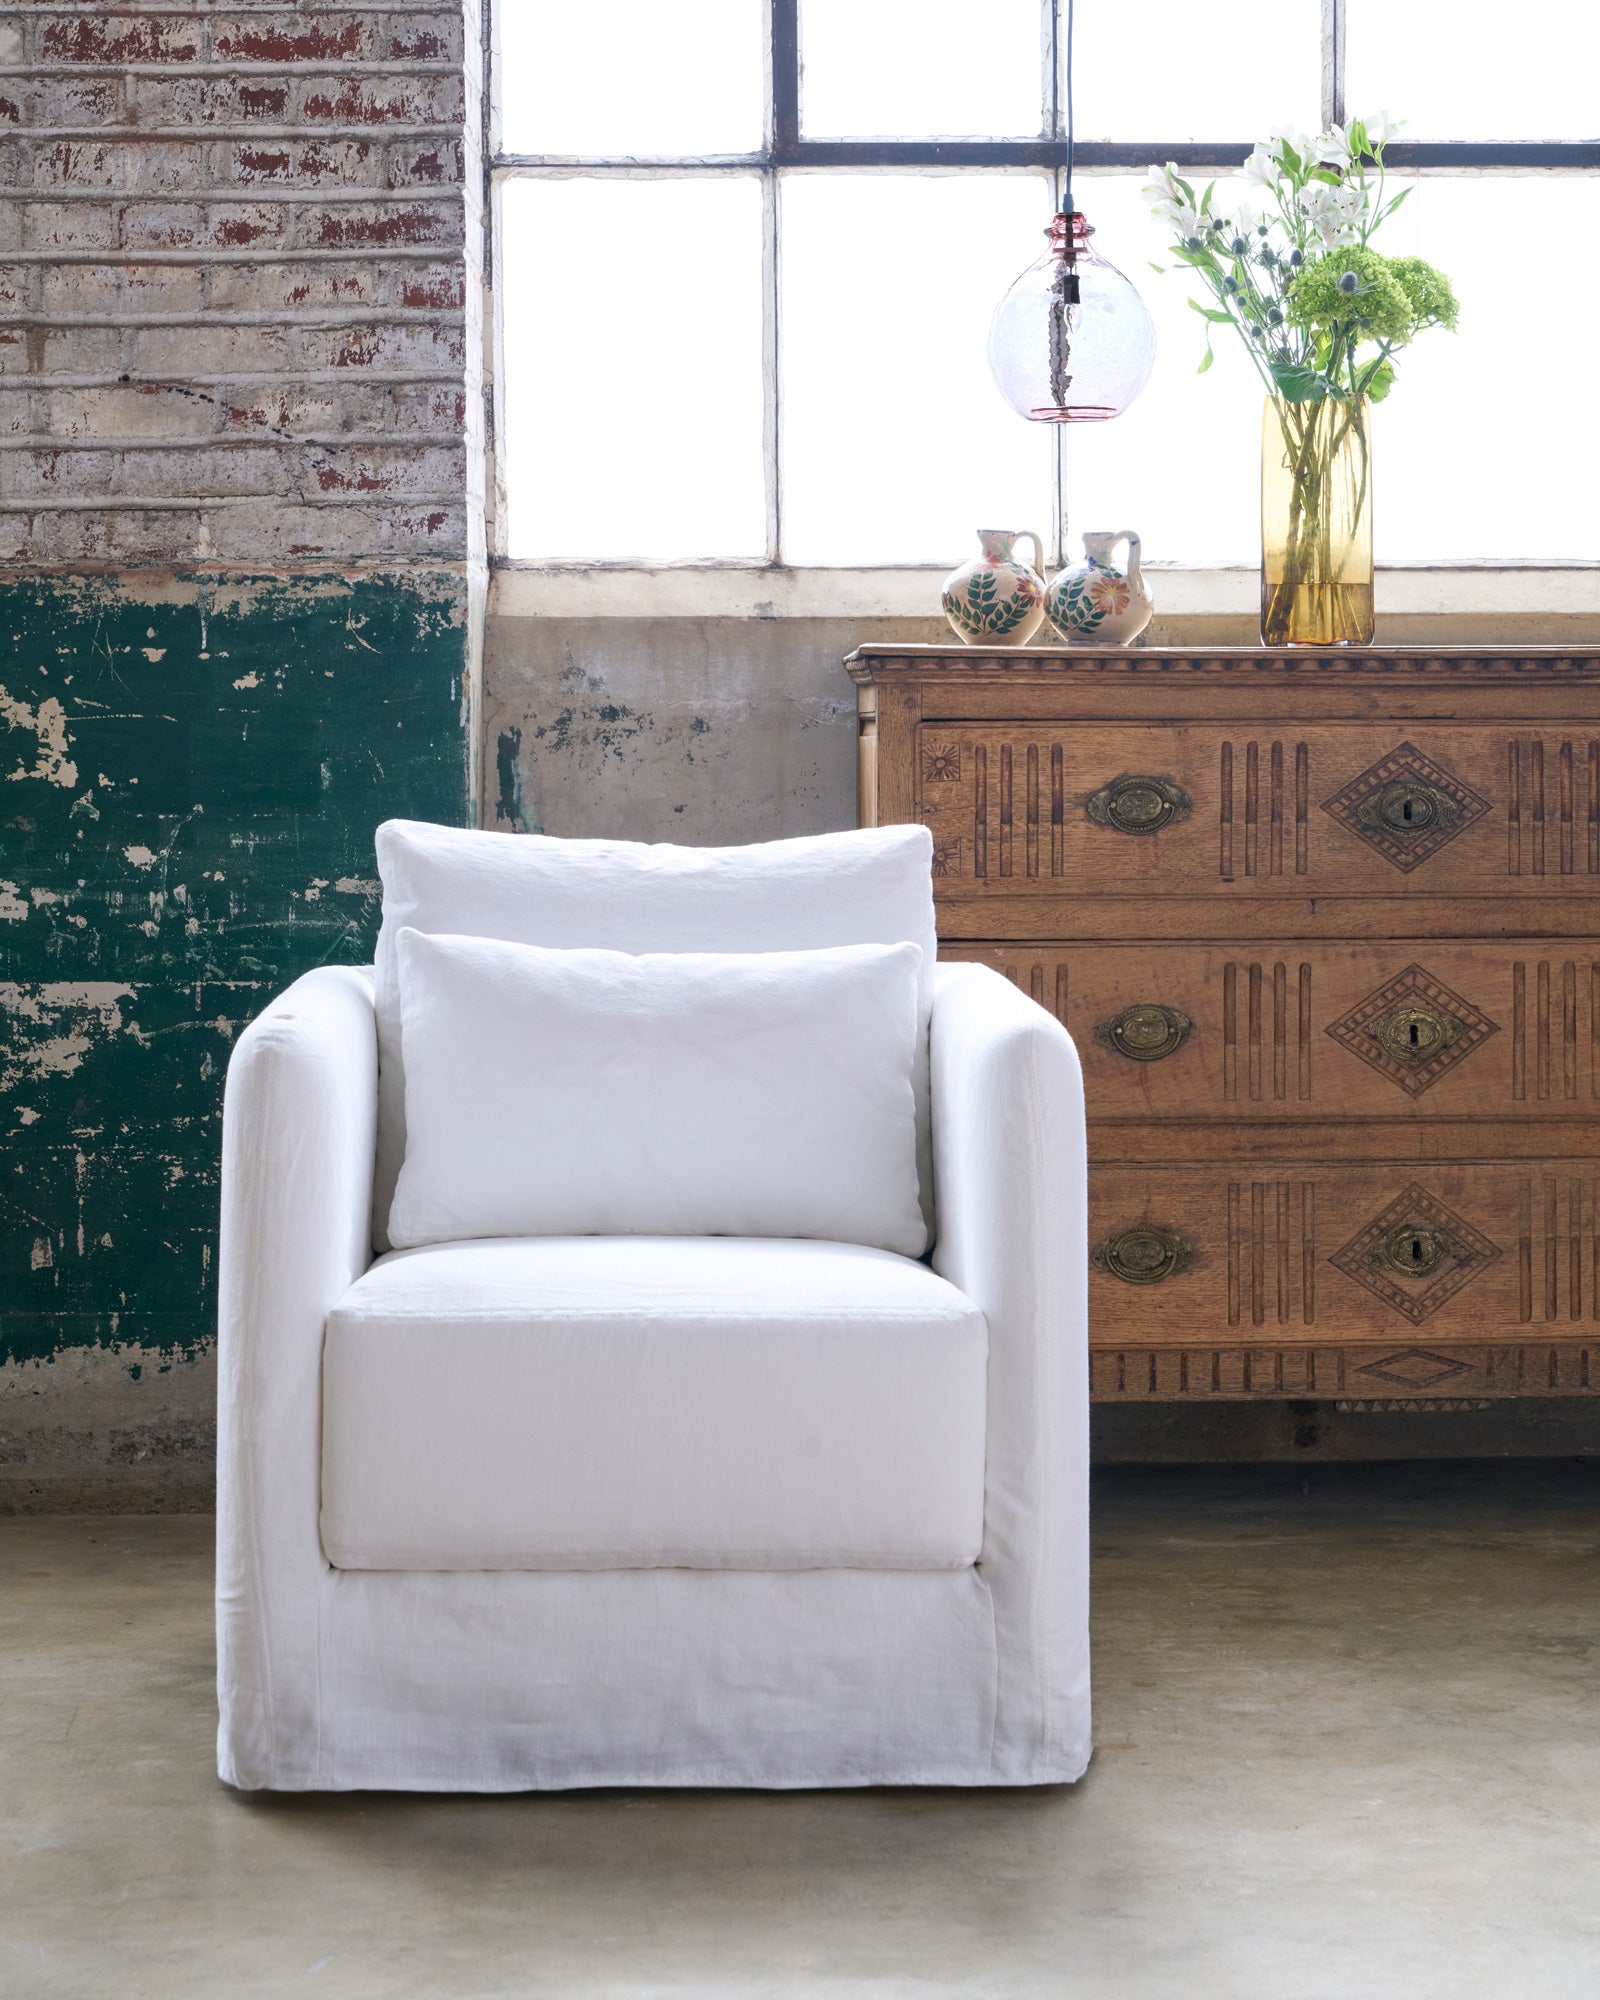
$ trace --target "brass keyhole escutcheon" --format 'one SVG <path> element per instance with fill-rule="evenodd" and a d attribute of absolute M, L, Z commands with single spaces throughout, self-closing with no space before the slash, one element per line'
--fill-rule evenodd
<path fill-rule="evenodd" d="M 1412 786 L 1390 787 L 1379 801 L 1379 815 L 1393 830 L 1403 832 L 1421 831 L 1433 825 L 1438 817 L 1438 800 L 1425 790 Z"/>
<path fill-rule="evenodd" d="M 1399 779 L 1380 786 L 1356 811 L 1359 823 L 1405 838 L 1420 835 L 1452 824 L 1460 815 L 1460 805 L 1444 792 L 1413 779 Z"/>
<path fill-rule="evenodd" d="M 1110 1237 L 1095 1251 L 1093 1259 L 1097 1266 L 1121 1281 L 1132 1284 L 1158 1283 L 1184 1269 L 1192 1259 L 1192 1249 L 1177 1232 L 1163 1226 L 1145 1223 L 1127 1228 Z"/>
<path fill-rule="evenodd" d="M 1086 798 L 1085 809 L 1092 822 L 1122 833 L 1141 834 L 1154 833 L 1186 816 L 1192 807 L 1189 797 L 1174 780 L 1160 776 L 1123 774 Z"/>
<path fill-rule="evenodd" d="M 1463 1023 L 1441 1010 L 1417 1006 L 1402 1006 L 1371 1023 L 1367 1031 L 1389 1055 L 1403 1062 L 1424 1062 L 1452 1044 L 1462 1032 Z"/>
<path fill-rule="evenodd" d="M 1449 1237 L 1441 1230 L 1425 1224 L 1407 1224 L 1391 1231 L 1380 1239 L 1373 1252 L 1375 1262 L 1400 1276 L 1420 1279 L 1430 1277 L 1440 1269 L 1450 1257 L 1452 1248 Z"/>
<path fill-rule="evenodd" d="M 1095 1038 L 1104 1046 L 1133 1061 L 1154 1062 L 1169 1056 L 1182 1046 L 1193 1027 L 1192 1020 L 1177 1010 L 1160 1003 L 1134 1003 L 1095 1028 Z"/>

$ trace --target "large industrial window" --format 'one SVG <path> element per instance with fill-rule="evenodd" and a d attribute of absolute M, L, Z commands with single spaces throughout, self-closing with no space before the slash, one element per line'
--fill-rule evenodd
<path fill-rule="evenodd" d="M 1040 252 L 1065 165 L 1062 0 L 606 0 L 602 8 L 502 0 L 498 24 L 495 180 L 500 553 L 516 563 L 853 567 L 950 563 L 967 551 L 975 524 L 1038 527 L 1059 553 L 1065 527 L 1138 525 L 1151 557 L 1190 566 L 1250 562 L 1255 551 L 1260 387 L 1245 358 L 1219 349 L 1216 368 L 1195 380 L 1204 340 L 1182 274 L 1155 274 L 1165 241 L 1138 198 L 1148 163 L 1170 159 L 1217 180 L 1223 202 L 1254 140 L 1276 124 L 1312 129 L 1381 107 L 1406 119 L 1388 163 L 1418 184 L 1381 246 L 1425 255 L 1451 275 L 1461 301 L 1461 331 L 1419 341 L 1376 420 L 1378 547 L 1388 562 L 1579 561 L 1600 557 L 1600 385 L 1588 348 L 1600 314 L 1600 8 L 1591 0 L 1523 0 L 1512 25 L 1496 0 L 1139 0 L 1076 0 L 1076 193 L 1102 252 L 1137 283 L 1158 325 L 1157 368 L 1140 402 L 1116 423 L 1060 431 L 1016 419 L 991 385 L 983 353 L 988 319 L 1005 286 Z"/>

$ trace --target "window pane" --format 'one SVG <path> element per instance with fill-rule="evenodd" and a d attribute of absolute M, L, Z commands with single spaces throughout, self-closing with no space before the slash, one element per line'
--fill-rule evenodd
<path fill-rule="evenodd" d="M 511 0 L 497 10 L 502 145 L 506 151 L 603 157 L 663 157 L 755 152 L 763 141 L 765 75 L 763 7 L 752 0 L 607 0 L 604 8 L 555 4 L 555 0 Z"/>
<path fill-rule="evenodd" d="M 986 0 L 976 9 L 969 0 L 801 0 L 802 132 L 808 138 L 859 137 L 1037 137 L 1043 129 L 1044 34 L 1040 0 Z"/>
<path fill-rule="evenodd" d="M 1195 374 L 1204 354 L 1206 325 L 1186 303 L 1199 289 L 1181 266 L 1157 276 L 1150 261 L 1164 263 L 1168 237 L 1138 198 L 1144 175 L 1081 176 L 1077 196 L 1095 228 L 1094 247 L 1134 282 L 1156 322 L 1157 365 L 1142 395 L 1123 416 L 1105 424 L 1074 426 L 1066 441 L 1066 496 L 1069 554 L 1077 557 L 1083 530 L 1132 528 L 1142 536 L 1145 560 L 1158 563 L 1252 564 L 1259 560 L 1259 468 L 1263 387 L 1237 336 L 1228 328 L 1216 327 L 1215 364 L 1202 378 Z M 1214 201 L 1223 210 L 1241 184 L 1221 181 Z"/>
<path fill-rule="evenodd" d="M 1193 0 L 1141 0 L 1136 11 L 1114 6 L 1080 6 L 1075 22 L 1074 103 L 1076 136 L 1088 140 L 1150 141 L 1156 156 L 1165 140 L 1251 140 L 1286 126 L 1318 129 L 1320 96 L 1320 0 L 1231 0 L 1226 10 L 1195 5 Z"/>
<path fill-rule="evenodd" d="M 1574 349 L 1575 330 L 1591 326 L 1600 312 L 1600 271 L 1588 249 L 1600 231 L 1600 179 L 1548 175 L 1426 176 L 1379 240 L 1390 253 L 1423 255 L 1450 276 L 1460 302 L 1460 331 L 1427 333 L 1399 357 L 1395 389 L 1374 413 L 1375 548 L 1380 562 L 1488 558 L 1594 559 L 1600 552 L 1600 486 L 1594 479 L 1591 446 L 1600 433 L 1600 380 Z"/>
<path fill-rule="evenodd" d="M 509 553 L 534 558 L 686 559 L 760 556 L 765 545 L 762 453 L 761 206 L 758 180 L 742 177 L 694 180 L 513 180 L 504 184 L 500 266 L 503 309 Z"/>
<path fill-rule="evenodd" d="M 1347 0 L 1347 103 L 1352 114 L 1367 115 L 1379 105 L 1406 121 L 1399 137 L 1418 141 L 1483 140 L 1520 141 L 1593 139 L 1600 127 L 1596 77 L 1600 70 L 1600 10 L 1592 0 L 1528 0 L 1510 15 L 1500 0 L 1452 0 L 1447 8 L 1437 0 Z"/>
<path fill-rule="evenodd" d="M 1007 285 L 1041 252 L 1052 205 L 1048 178 L 1029 175 L 950 176 L 803 174 L 786 176 L 781 187 L 784 550 L 794 564 L 954 563 L 972 548 L 978 526 L 1036 530 L 1048 539 L 1052 500 L 1053 429 L 1016 419 L 992 383 L 984 354 L 989 320 Z"/>

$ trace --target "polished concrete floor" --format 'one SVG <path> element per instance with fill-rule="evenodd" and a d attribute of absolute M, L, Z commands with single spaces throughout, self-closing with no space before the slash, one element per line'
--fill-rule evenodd
<path fill-rule="evenodd" d="M 1571 1465 L 1119 1472 L 1102 1479 L 1096 1518 L 1097 1758 L 1081 1786 L 1035 1793 L 614 1794 L 449 1800 L 374 1796 L 250 1801 L 213 1777 L 209 1522 L 198 1518 L 0 1520 L 0 1992 L 9 2000 L 217 2000 L 292 1993 L 336 2000 L 461 2000 L 550 1995 L 768 2000 L 768 1996 L 1074 1996 L 1110 2000 L 1589 2000 L 1600 1994 L 1600 1467 Z"/>

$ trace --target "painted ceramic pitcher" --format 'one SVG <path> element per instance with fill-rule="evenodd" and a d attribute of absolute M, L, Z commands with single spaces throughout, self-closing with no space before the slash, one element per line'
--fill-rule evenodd
<path fill-rule="evenodd" d="M 1051 627 L 1066 644 L 1128 645 L 1143 631 L 1153 615 L 1153 600 L 1141 577 L 1141 538 L 1132 531 L 1083 533 L 1085 558 L 1053 579 L 1045 597 L 1045 610 Z M 1128 543 L 1127 572 L 1117 568 L 1110 558 L 1118 541 Z"/>
<path fill-rule="evenodd" d="M 959 637 L 969 644 L 1022 646 L 1035 634 L 1043 618 L 1045 592 L 1041 542 L 1032 531 L 979 530 L 981 554 L 953 572 L 944 582 L 942 604 L 947 618 Z M 1025 540 L 1033 543 L 1036 567 L 1030 568 L 1014 556 L 1014 544 Z"/>

